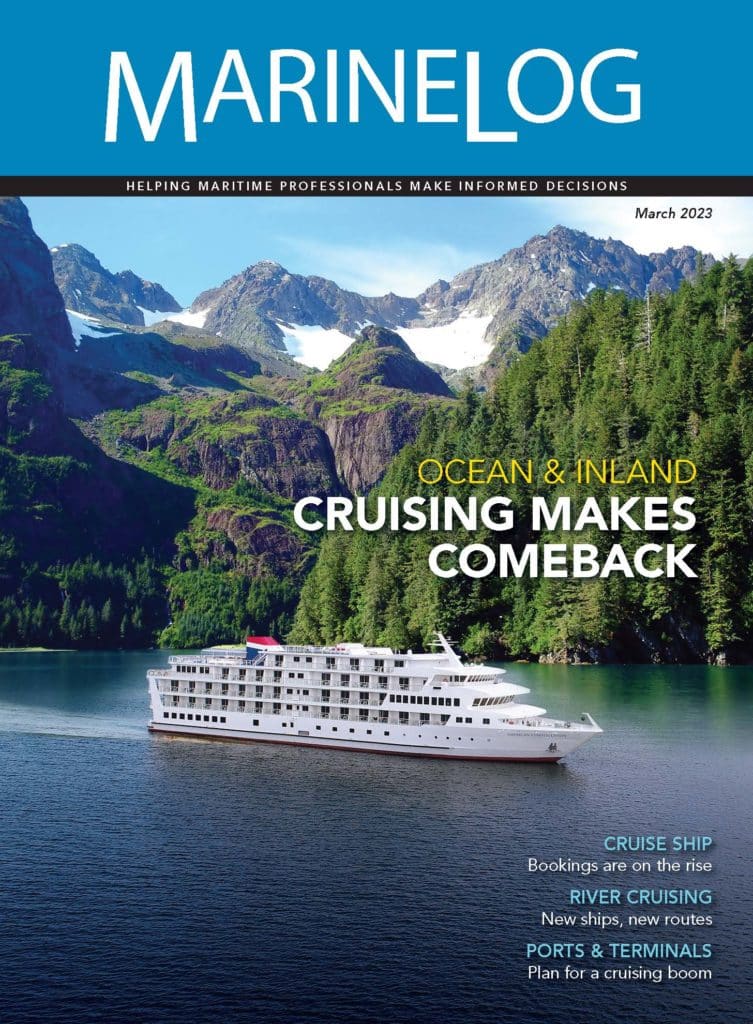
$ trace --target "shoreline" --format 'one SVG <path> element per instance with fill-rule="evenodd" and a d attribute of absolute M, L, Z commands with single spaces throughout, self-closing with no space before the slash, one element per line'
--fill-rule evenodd
<path fill-rule="evenodd" d="M 74 653 L 76 649 L 70 648 L 56 648 L 34 647 L 11 647 L 9 648 L 0 648 L 0 654 L 17 654 L 40 653 Z"/>
<path fill-rule="evenodd" d="M 650 666 L 657 667 L 696 666 L 749 668 L 753 663 L 744 661 L 712 661 L 698 660 L 681 662 L 669 661 L 614 661 L 610 659 L 598 660 L 585 660 L 555 657 L 531 658 L 497 658 L 493 656 L 484 660 L 495 664 L 564 665 L 578 668 L 615 666 L 630 667 Z M 48 653 L 113 653 L 120 652 L 145 653 L 151 651 L 157 653 L 178 650 L 172 648 L 150 647 L 127 648 L 121 647 L 73 648 L 50 648 L 35 646 L 28 647 L 0 647 L 0 655 Z M 212 645 L 215 650 L 238 650 L 242 646 L 235 644 Z M 180 650 L 186 653 L 199 654 L 204 648 L 189 648 Z"/>

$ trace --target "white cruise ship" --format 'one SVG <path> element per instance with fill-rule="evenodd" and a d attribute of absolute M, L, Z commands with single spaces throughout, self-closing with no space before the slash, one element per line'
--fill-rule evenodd
<path fill-rule="evenodd" d="M 245 650 L 208 649 L 197 655 L 170 656 L 169 667 L 148 671 L 152 718 L 149 728 L 155 732 L 234 740 L 253 740 L 382 753 L 480 760 L 556 762 L 602 730 L 588 713 L 574 721 L 545 719 L 545 709 L 517 701 L 530 690 L 505 681 L 505 670 L 481 665 L 464 665 L 440 633 L 437 653 L 401 653 L 385 648 L 346 643 L 330 647 L 282 645 L 270 637 L 249 637 Z"/>

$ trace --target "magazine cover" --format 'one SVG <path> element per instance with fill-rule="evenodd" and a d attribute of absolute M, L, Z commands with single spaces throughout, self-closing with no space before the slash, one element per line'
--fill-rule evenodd
<path fill-rule="evenodd" d="M 750 1024 L 751 663 L 753 659 L 753 210 L 745 24 L 711 12 L 702 25 L 654 5 L 462 9 L 448 3 L 190 9 L 135 1 L 126 8 L 18 8 L 5 15 L 0 64 L 0 761 L 3 785 L 0 963 L 0 1020 L 13 1024 L 561 1024 Z"/>

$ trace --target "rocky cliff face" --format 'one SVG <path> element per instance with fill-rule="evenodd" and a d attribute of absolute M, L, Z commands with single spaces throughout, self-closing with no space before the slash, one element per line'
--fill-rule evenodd
<path fill-rule="evenodd" d="M 20 200 L 15 198 L 0 198 L 0 335 L 9 334 L 22 335 L 34 340 L 36 350 L 40 356 L 46 352 L 48 357 L 59 351 L 74 351 L 74 342 L 61 297 L 55 282 L 50 255 L 44 243 L 35 234 L 26 208 Z"/>
<path fill-rule="evenodd" d="M 253 578 L 284 578 L 290 575 L 291 566 L 298 566 L 307 554 L 307 547 L 302 538 L 280 522 L 276 522 L 267 516 L 224 508 L 209 511 L 206 521 L 208 540 L 201 554 L 202 564 L 207 565 L 224 565 L 226 569 L 239 571 Z"/>
<path fill-rule="evenodd" d="M 116 443 L 147 452 L 159 447 L 181 471 L 191 477 L 199 477 L 206 486 L 219 491 L 226 490 L 241 480 L 269 493 L 295 501 L 304 496 L 342 493 L 332 452 L 324 430 L 269 398 L 246 392 L 232 395 L 221 395 L 181 407 L 171 400 L 151 404 L 138 411 L 118 430 Z"/>
<path fill-rule="evenodd" d="M 162 286 L 145 280 L 128 270 L 115 274 L 104 268 L 94 254 L 79 244 L 65 244 L 51 249 L 55 280 L 67 309 L 127 325 L 144 326 L 145 320 L 142 309 L 158 312 L 180 312 L 181 306 Z"/>
<path fill-rule="evenodd" d="M 399 336 L 382 328 L 366 328 L 344 356 L 326 372 L 298 380 L 274 378 L 264 384 L 269 394 L 243 390 L 231 394 L 217 392 L 215 397 L 197 396 L 184 402 L 173 397 L 148 402 L 117 425 L 116 449 L 122 456 L 130 451 L 148 454 L 158 448 L 183 473 L 220 492 L 242 480 L 264 491 L 293 500 L 309 495 L 364 493 L 382 476 L 397 451 L 416 437 L 427 403 L 451 400 L 451 393 L 440 376 L 419 362 Z M 402 381 L 413 381 L 416 391 L 400 385 Z"/>
<path fill-rule="evenodd" d="M 379 481 L 397 452 L 407 444 L 415 440 L 425 409 L 406 401 L 397 403 L 369 412 L 354 412 L 349 415 L 324 415 L 321 421 L 332 448 L 338 473 L 351 493 L 364 494 Z"/>
<path fill-rule="evenodd" d="M 78 448 L 77 435 L 63 415 L 61 397 L 53 384 L 66 357 L 75 353 L 75 344 L 60 294 L 55 286 L 49 252 L 44 244 L 35 234 L 26 207 L 16 198 L 0 198 L 0 340 L 0 444 L 10 444 L 18 451 L 56 454 L 71 453 Z"/>

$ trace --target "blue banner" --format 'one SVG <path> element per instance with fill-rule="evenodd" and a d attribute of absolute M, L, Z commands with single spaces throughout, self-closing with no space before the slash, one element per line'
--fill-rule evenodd
<path fill-rule="evenodd" d="M 216 174 L 746 174 L 750 172 L 748 37 L 738 19 L 735 31 L 728 17 L 700 17 L 659 5 L 487 5 L 465 9 L 445 1 L 410 6 L 389 0 L 375 8 L 294 3 L 199 11 L 135 1 L 124 11 L 83 4 L 46 10 L 21 5 L 4 13 L 5 31 L 0 47 L 0 130 L 3 142 L 2 173 L 7 175 Z"/>

